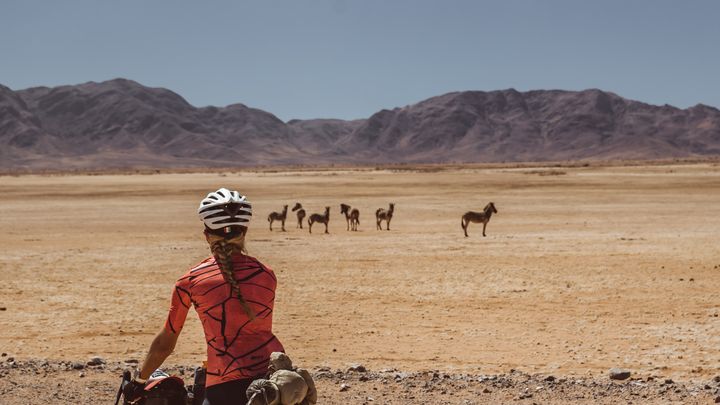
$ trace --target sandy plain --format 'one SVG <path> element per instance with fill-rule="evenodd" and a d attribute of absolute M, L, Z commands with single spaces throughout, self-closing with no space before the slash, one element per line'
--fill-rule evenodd
<path fill-rule="evenodd" d="M 432 167 L 398 170 L 340 169 L 308 171 L 255 171 L 137 175 L 29 175 L 0 177 L 0 308 L 0 350 L 20 359 L 84 359 L 97 354 L 111 361 L 140 358 L 165 320 L 173 281 L 208 253 L 195 212 L 199 199 L 219 185 L 238 189 L 254 202 L 255 216 L 250 228 L 249 252 L 274 269 L 279 279 L 274 319 L 275 331 L 297 364 L 340 369 L 359 362 L 371 370 L 396 369 L 407 371 L 438 370 L 454 373 L 503 373 L 513 369 L 534 373 L 603 378 L 610 367 L 626 367 L 638 376 L 657 376 L 700 382 L 720 374 L 720 249 L 720 166 L 716 163 L 699 164 L 611 167 L 516 168 Z M 267 213 L 299 200 L 310 214 L 331 206 L 330 234 L 297 229 L 290 214 L 285 232 L 268 230 Z M 199 364 L 205 349 L 199 322 L 192 310 L 170 364 Z M 471 225 L 468 239 L 463 236 L 459 218 L 468 209 L 479 210 L 490 200 L 498 206 L 483 239 L 479 225 Z M 376 231 L 373 212 L 391 201 L 397 204 L 390 231 Z M 338 209 L 342 201 L 360 209 L 360 232 L 348 232 Z"/>

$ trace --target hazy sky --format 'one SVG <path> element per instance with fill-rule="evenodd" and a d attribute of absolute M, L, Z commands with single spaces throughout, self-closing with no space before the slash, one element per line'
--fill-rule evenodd
<path fill-rule="evenodd" d="M 701 102 L 720 108 L 720 1 L 607 1 L 467 1 L 373 0 L 203 1 L 3 0 L 0 4 L 0 84 L 17 89 L 40 85 L 72 84 L 125 77 L 149 86 L 170 88 L 196 106 L 223 105 L 239 102 L 272 112 L 285 121 L 294 118 L 364 118 L 380 109 L 407 105 L 435 95 L 460 90 L 599 88 L 641 101 L 687 107 Z"/>

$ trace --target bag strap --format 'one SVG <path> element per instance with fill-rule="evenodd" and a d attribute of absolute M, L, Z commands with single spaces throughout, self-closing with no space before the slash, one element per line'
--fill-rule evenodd
<path fill-rule="evenodd" d="M 123 392 L 123 388 L 126 384 L 126 382 L 131 380 L 131 374 L 129 370 L 124 370 L 121 382 L 116 398 L 115 405 L 118 405 Z"/>

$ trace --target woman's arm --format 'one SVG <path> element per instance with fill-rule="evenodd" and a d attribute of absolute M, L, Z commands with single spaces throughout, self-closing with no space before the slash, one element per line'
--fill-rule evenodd
<path fill-rule="evenodd" d="M 164 327 L 156 336 L 153 341 L 140 369 L 140 372 L 138 376 L 141 380 L 147 380 L 154 371 L 161 366 L 166 359 L 174 350 L 179 334 L 176 334 Z"/>
<path fill-rule="evenodd" d="M 143 382 L 158 368 L 173 351 L 179 335 L 183 327 L 191 302 L 188 286 L 183 284 L 187 279 L 182 279 L 176 283 L 172 294 L 171 303 L 167 319 L 163 328 L 156 336 L 151 345 L 148 353 L 140 369 L 140 374 L 135 378 Z"/>

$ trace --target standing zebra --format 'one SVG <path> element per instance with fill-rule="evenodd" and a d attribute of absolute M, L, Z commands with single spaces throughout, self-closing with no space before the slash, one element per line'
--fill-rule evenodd
<path fill-rule="evenodd" d="M 298 202 L 297 201 L 295 205 L 292 210 L 293 211 L 297 211 L 297 214 L 296 212 L 298 222 L 296 227 L 302 229 L 303 229 L 303 221 L 306 215 L 306 211 L 303 209 L 302 205 Z"/>
<path fill-rule="evenodd" d="M 376 225 L 378 230 L 382 230 L 381 221 L 386 220 L 386 230 L 390 230 L 389 228 L 391 220 L 393 216 L 394 210 L 394 203 L 389 203 L 389 209 L 387 210 L 380 208 L 376 209 Z"/>
<path fill-rule="evenodd" d="M 309 229 L 309 233 L 312 233 L 312 227 L 313 223 L 317 222 L 325 224 L 325 233 L 329 233 L 328 228 L 330 207 L 327 206 L 323 215 L 315 213 L 311 215 L 308 220 Z"/>
<path fill-rule="evenodd" d="M 359 224 L 359 209 L 351 209 L 351 206 L 344 204 L 340 205 L 341 210 L 341 214 L 345 215 L 347 223 L 347 230 L 357 231 L 357 228 Z"/>
<path fill-rule="evenodd" d="M 486 236 L 485 232 L 487 223 L 488 223 L 493 213 L 497 213 L 498 211 L 495 207 L 493 202 L 489 202 L 485 207 L 482 212 L 477 212 L 469 211 L 464 214 L 461 219 L 461 225 L 464 231 L 466 237 L 468 237 L 467 230 L 469 223 L 483 223 L 483 237 Z"/>
<path fill-rule="evenodd" d="M 289 205 L 284 205 L 283 211 L 281 213 L 275 212 L 270 213 L 268 217 L 269 227 L 270 227 L 270 231 L 272 231 L 272 225 L 274 221 L 281 221 L 282 227 L 282 231 L 286 231 L 284 227 L 285 222 L 287 214 L 288 206 Z"/>

